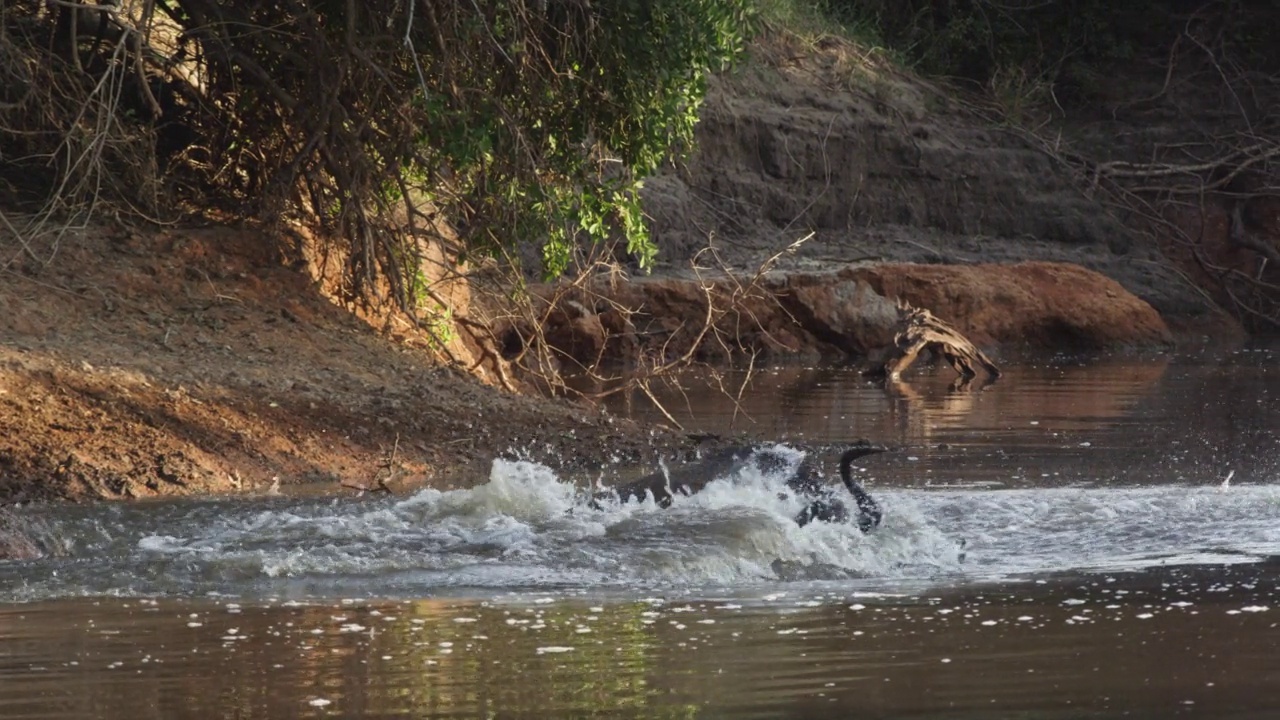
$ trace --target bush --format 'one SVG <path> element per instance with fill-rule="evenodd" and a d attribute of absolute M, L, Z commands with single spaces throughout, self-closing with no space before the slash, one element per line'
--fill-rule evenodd
<path fill-rule="evenodd" d="M 246 4 L 214 0 L 160 0 L 101 15 L 111 27 L 107 42 L 89 32 L 66 38 L 68 6 L 47 15 L 42 3 L 26 2 L 3 9 L 6 28 L 39 24 L 59 42 L 28 41 L 21 49 L 30 61 L 92 88 L 98 78 L 139 72 L 143 86 L 115 96 L 120 121 L 166 119 L 167 126 L 179 125 L 159 158 L 186 186 L 239 212 L 273 218 L 292 213 L 319 222 L 343 243 L 352 297 L 367 297 L 375 281 L 386 280 L 399 303 L 411 304 L 420 255 L 415 236 L 450 225 L 459 231 L 463 252 L 508 256 L 520 241 L 533 240 L 542 247 L 542 271 L 551 276 L 564 270 L 578 245 L 619 235 L 643 267 L 656 253 L 640 213 L 639 182 L 673 154 L 688 148 L 707 77 L 743 51 L 750 27 L 750 0 L 482 0 L 475 2 L 374 0 L 356 3 L 327 0 L 271 0 Z M 65 127 L 51 145 L 78 131 Z M 23 149 L 30 156 L 52 148 Z M 73 114 L 68 124 L 88 122 Z"/>

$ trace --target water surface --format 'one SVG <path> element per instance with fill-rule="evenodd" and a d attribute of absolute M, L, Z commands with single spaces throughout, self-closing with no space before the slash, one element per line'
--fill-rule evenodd
<path fill-rule="evenodd" d="M 902 382 L 883 385 L 846 368 L 790 367 L 720 374 L 712 384 L 699 377 L 681 378 L 654 388 L 665 409 L 687 430 L 731 434 L 738 432 L 799 442 L 841 444 L 860 437 L 902 447 L 906 452 L 880 459 L 876 467 L 892 467 L 883 480 L 897 485 L 950 483 L 959 479 L 1005 487 L 1074 484 L 1205 483 L 1235 471 L 1235 476 L 1264 481 L 1275 479 L 1280 451 L 1280 350 L 1254 349 L 1218 356 L 1190 358 L 1135 357 L 1071 360 L 1008 367 L 999 382 L 966 390 L 954 389 L 956 374 L 946 367 L 912 369 Z M 614 400 L 614 410 L 646 422 L 665 423 L 668 418 L 639 392 Z"/>
<path fill-rule="evenodd" d="M 843 370 L 786 369 L 759 375 L 737 407 L 685 382 L 695 417 L 676 413 L 687 428 L 730 434 L 751 416 L 751 432 L 791 443 L 778 450 L 798 463 L 802 444 L 823 453 L 856 436 L 901 447 L 901 451 L 861 460 L 858 473 L 886 509 L 885 524 L 869 536 L 848 525 L 794 525 L 797 500 L 778 496 L 780 478 L 750 467 L 713 480 L 704 492 L 664 510 L 649 503 L 592 508 L 583 501 L 589 483 L 628 468 L 604 468 L 593 478 L 563 477 L 534 462 L 499 460 L 473 489 L 345 499 L 272 498 L 23 509 L 20 523 L 47 557 L 0 565 L 0 718 L 546 717 L 910 717 L 915 718 L 1276 717 L 1280 710 L 1280 597 L 1280 475 L 1275 354 L 1259 352 L 1198 361 L 1116 361 L 1013 368 L 1000 382 L 975 392 L 954 391 L 945 372 L 933 372 L 886 390 Z M 658 413 L 637 403 L 630 411 L 653 419 Z"/>

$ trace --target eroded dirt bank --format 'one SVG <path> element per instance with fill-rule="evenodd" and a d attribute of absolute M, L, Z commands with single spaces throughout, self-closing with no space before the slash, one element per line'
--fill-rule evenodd
<path fill-rule="evenodd" d="M 497 390 L 457 370 L 441 368 L 422 334 L 380 332 L 330 301 L 303 270 L 284 267 L 267 251 L 264 237 L 252 231 L 217 228 L 138 233 L 125 230 L 69 233 L 49 266 L 20 263 L 4 273 L 0 289 L 0 494 L 2 500 L 128 498 L 212 492 L 270 492 L 276 484 L 308 483 L 338 493 L 384 481 L 395 491 L 425 483 L 446 486 L 482 480 L 493 457 L 515 451 L 575 471 L 641 463 L 692 448 L 695 441 L 665 429 L 635 426 L 587 407 Z M 725 324 L 744 346 L 777 357 L 808 353 L 857 357 L 887 342 L 894 298 L 906 298 L 953 315 L 982 343 L 1030 343 L 1043 349 L 1073 337 L 1075 349 L 1168 343 L 1169 333 L 1156 311 L 1106 278 L 1072 265 L 1032 264 L 1006 268 L 967 267 L 968 283 L 939 279 L 940 266 L 886 264 L 848 267 L 831 273 L 787 273 L 766 279 Z M 648 322 L 644 335 L 680 339 L 681 327 L 705 296 L 695 283 L 669 277 L 623 284 L 622 294 Z"/>
<path fill-rule="evenodd" d="M 702 316 L 708 293 L 730 294 L 766 260 L 810 232 L 812 238 L 778 260 L 716 323 L 738 344 L 766 355 L 858 358 L 888 343 L 893 304 L 902 299 L 930 309 L 996 351 L 1165 347 L 1195 335 L 1229 343 L 1241 338 L 1240 328 L 1154 246 L 1145 244 L 1073 185 L 1037 150 L 962 113 L 933 88 L 891 74 L 850 76 L 838 47 L 791 55 L 774 45 L 758 50 L 761 60 L 716 82 L 702 118 L 699 150 L 687 164 L 649 182 L 646 201 L 663 254 L 658 272 L 610 290 L 609 305 L 581 304 L 586 312 L 550 335 L 584 361 L 607 350 L 622 358 L 646 345 L 676 351 L 691 320 Z M 442 486 L 484 479 L 493 456 L 512 450 L 581 469 L 637 462 L 691 446 L 679 433 L 630 425 L 586 407 L 503 392 L 438 363 L 420 332 L 380 332 L 327 299 L 304 270 L 285 267 L 255 232 L 225 228 L 134 232 L 110 228 L 66 234 L 49 265 L 18 259 L 0 272 L 0 500 L 118 498 L 213 492 L 269 492 L 274 485 L 312 481 L 325 490 L 386 481 L 392 489 L 425 482 Z M 710 272 L 696 279 L 688 263 L 709 240 L 716 251 Z M 23 256 L 15 238 L 0 238 L 6 260 Z M 719 359 L 709 344 L 700 356 Z"/>
<path fill-rule="evenodd" d="M 1240 325 L 1189 279 L 1201 272 L 1184 254 L 1170 253 L 1160 235 L 1129 224 L 1049 153 L 1016 129 L 981 118 L 955 101 L 953 93 L 860 56 L 857 49 L 835 40 L 809 48 L 782 34 L 757 43 L 751 63 L 714 81 L 700 122 L 697 151 L 684 166 L 648 181 L 646 193 L 666 272 L 687 275 L 689 262 L 712 238 L 720 263 L 746 273 L 797 239 L 811 238 L 778 260 L 776 271 L 832 272 L 858 260 L 935 265 L 930 282 L 955 283 L 957 294 L 976 287 L 962 266 L 1039 261 L 1076 264 L 1109 278 L 1157 311 L 1178 337 L 1209 336 L 1216 342 L 1236 342 L 1243 334 Z M 1187 226 L 1189 233 L 1227 246 L 1226 229 L 1221 223 L 1209 229 Z M 1232 261 L 1256 270 L 1263 256 L 1233 247 Z M 994 282 L 1000 270 L 986 270 Z M 1205 254 L 1221 255 L 1206 244 Z M 978 294 L 969 308 L 984 302 Z"/>
<path fill-rule="evenodd" d="M 731 353 L 754 353 L 758 360 L 810 359 L 843 362 L 876 361 L 893 342 L 900 325 L 899 301 L 927 309 L 944 318 L 975 343 L 1007 357 L 1063 352 L 1074 353 L 1173 348 L 1175 336 L 1159 313 L 1113 280 L 1075 264 L 1038 262 L 944 266 L 895 263 L 852 264 L 820 272 L 795 271 L 768 274 L 748 283 L 739 277 L 715 279 L 648 278 L 571 296 L 579 312 L 552 314 L 547 337 L 560 351 L 586 366 L 600 358 L 615 362 L 632 362 L 637 356 L 680 356 L 689 353 L 707 362 L 732 361 Z M 713 331 L 702 331 L 708 319 Z"/>
<path fill-rule="evenodd" d="M 494 456 L 513 450 L 573 467 L 599 467 L 615 459 L 639 462 L 652 447 L 679 448 L 683 439 L 654 430 L 644 432 L 589 408 L 502 392 L 456 370 L 440 368 L 416 335 L 384 336 L 320 294 L 305 272 L 282 267 L 266 250 L 266 238 L 251 231 L 217 228 L 140 234 L 123 230 L 67 234 L 53 262 L 37 270 L 22 263 L 0 275 L 0 500 L 123 498 L 214 492 L 268 492 L 275 483 L 309 482 L 343 493 L 340 483 L 372 485 L 385 479 L 393 490 L 427 481 L 441 486 L 483 479 Z"/>
<path fill-rule="evenodd" d="M 766 357 L 801 356 L 857 360 L 890 344 L 897 301 L 928 308 L 997 354 L 1159 348 L 1188 343 L 1234 346 L 1246 336 L 1241 324 L 1222 309 L 1218 295 L 1186 252 L 1171 252 L 1158 234 L 1123 222 L 1116 211 L 1027 135 L 977 116 L 945 90 L 858 55 L 841 40 L 803 48 L 785 34 L 761 39 L 745 66 L 714 79 L 702 116 L 697 148 L 688 161 L 646 182 L 646 202 L 662 252 L 656 276 L 569 294 L 579 311 L 551 315 L 549 341 L 582 364 L 600 357 L 627 360 L 639 354 L 681 355 L 696 341 L 702 359 L 723 360 L 726 335 Z M 1201 254 L 1272 274 L 1262 255 L 1229 244 L 1224 223 L 1210 230 L 1187 228 L 1205 238 Z M 709 318 L 708 297 L 730 309 L 714 318 L 716 332 L 702 335 L 700 319 Z"/>

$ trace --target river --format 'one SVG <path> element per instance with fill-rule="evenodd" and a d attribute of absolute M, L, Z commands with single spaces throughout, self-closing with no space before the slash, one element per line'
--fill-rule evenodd
<path fill-rule="evenodd" d="M 795 499 L 778 496 L 779 478 L 749 466 L 664 510 L 649 503 L 592 508 L 582 501 L 587 484 L 626 468 L 604 468 L 596 478 L 568 478 L 532 461 L 498 460 L 475 488 L 395 497 L 245 499 L 21 508 L 19 521 L 47 557 L 0 563 L 0 717 L 68 719 L 347 717 L 867 717 L 891 718 L 1280 717 L 1280 378 L 1276 350 L 1261 348 L 1221 356 L 1068 360 L 1012 367 L 1002 380 L 983 388 L 955 389 L 947 370 L 925 370 L 886 390 L 846 369 L 783 368 L 757 372 L 737 403 L 691 379 L 660 394 L 669 412 L 689 430 L 775 437 L 783 454 L 808 446 L 823 457 L 854 438 L 869 438 L 897 449 L 858 461 L 859 476 L 885 509 L 884 525 L 865 536 L 852 525 L 794 524 Z M 659 423 L 663 414 L 637 400 L 621 400 L 617 410 Z"/>

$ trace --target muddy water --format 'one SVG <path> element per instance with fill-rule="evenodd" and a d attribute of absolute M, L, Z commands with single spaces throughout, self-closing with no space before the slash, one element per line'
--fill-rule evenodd
<path fill-rule="evenodd" d="M 795 367 L 721 375 L 713 385 L 690 378 L 658 388 L 656 394 L 668 413 L 686 429 L 730 434 L 737 431 L 800 442 L 840 444 L 859 437 L 900 446 L 907 451 L 876 461 L 890 483 L 923 485 L 960 480 L 1009 487 L 1055 484 L 1204 482 L 1235 469 L 1237 477 L 1275 477 L 1274 453 L 1280 453 L 1280 349 L 1258 349 L 1205 358 L 1095 359 L 1009 367 L 1001 381 L 981 389 L 953 389 L 955 374 L 945 367 L 910 372 L 907 380 L 884 388 L 848 370 Z M 617 399 L 615 411 L 651 422 L 669 422 L 643 395 Z M 741 392 L 740 402 L 728 398 Z"/>
<path fill-rule="evenodd" d="M 717 479 L 666 511 L 647 504 L 593 508 L 583 503 L 584 478 L 564 478 L 536 463 L 495 461 L 489 478 L 474 489 L 356 500 L 271 499 L 23 510 L 22 523 L 48 557 L 0 565 L 0 718 L 549 717 L 1280 717 L 1280 472 L 1277 355 L 1263 350 L 1208 360 L 1096 362 L 1020 368 L 981 392 L 956 393 L 939 372 L 886 392 L 846 372 L 791 369 L 759 377 L 736 409 L 686 384 L 698 416 L 686 425 L 725 433 L 751 415 L 753 432 L 817 446 L 865 436 L 903 447 L 898 453 L 866 459 L 859 471 L 886 510 L 885 524 L 870 536 L 844 525 L 794 525 L 795 499 L 778 497 L 778 478 L 750 466 Z"/>

